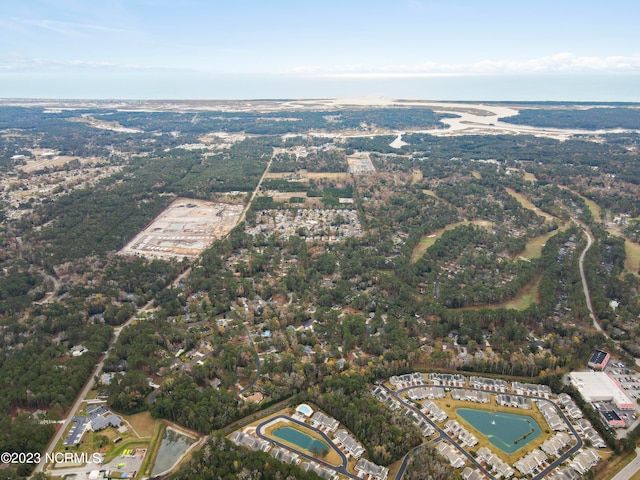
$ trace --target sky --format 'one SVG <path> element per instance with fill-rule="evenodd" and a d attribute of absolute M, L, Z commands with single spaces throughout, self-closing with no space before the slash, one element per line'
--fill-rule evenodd
<path fill-rule="evenodd" d="M 640 2 L 623 0 L 605 2 L 564 0 L 339 0 L 307 1 L 261 0 L 2 0 L 0 7 L 0 97 L 87 98 L 305 98 L 352 96 L 376 96 L 439 99 L 640 101 L 640 29 L 636 28 L 640 12 Z"/>

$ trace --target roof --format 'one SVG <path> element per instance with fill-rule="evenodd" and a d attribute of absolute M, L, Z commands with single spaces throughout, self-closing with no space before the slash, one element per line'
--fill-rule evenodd
<path fill-rule="evenodd" d="M 609 422 L 616 421 L 620 421 L 621 419 L 618 414 L 614 411 L 613 410 L 610 410 L 606 411 L 600 411 L 601 415 Z"/>
<path fill-rule="evenodd" d="M 588 363 L 591 365 L 592 364 L 597 366 L 604 365 L 608 359 L 609 355 L 609 353 L 602 350 L 595 350 L 592 355 Z"/>
<path fill-rule="evenodd" d="M 619 408 L 623 405 L 629 405 L 633 406 L 633 403 L 616 382 L 614 382 L 605 372 L 572 372 L 569 376 L 572 384 L 577 387 L 586 402 L 609 401 L 614 401 Z"/>

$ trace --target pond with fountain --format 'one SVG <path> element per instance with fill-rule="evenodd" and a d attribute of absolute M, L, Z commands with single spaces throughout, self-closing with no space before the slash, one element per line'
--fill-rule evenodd
<path fill-rule="evenodd" d="M 543 432 L 537 422 L 531 416 L 464 408 L 456 409 L 456 414 L 462 418 L 479 432 L 488 438 L 490 443 L 506 453 L 510 454 L 515 452 L 528 444 L 540 435 Z"/>

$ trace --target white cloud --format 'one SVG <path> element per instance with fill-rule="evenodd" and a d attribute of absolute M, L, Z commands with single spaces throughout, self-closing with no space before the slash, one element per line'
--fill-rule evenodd
<path fill-rule="evenodd" d="M 27 70 L 31 71 L 36 70 L 45 72 L 62 71 L 103 70 L 146 70 L 155 69 L 155 67 L 141 65 L 127 64 L 121 64 L 106 62 L 74 60 L 61 60 L 26 57 L 10 56 L 12 57 L 0 57 L 0 71 L 23 71 Z"/>
<path fill-rule="evenodd" d="M 6 21 L 2 22 L 5 27 L 16 29 L 20 27 L 33 28 L 33 27 L 57 33 L 57 34 L 71 36 L 77 36 L 100 33 L 108 33 L 119 34 L 125 32 L 121 28 L 117 28 L 108 26 L 88 23 L 62 21 L 46 19 L 32 19 L 11 17 Z"/>
<path fill-rule="evenodd" d="M 453 75 L 502 74 L 551 73 L 609 73 L 640 72 L 640 56 L 581 57 L 570 53 L 560 53 L 555 55 L 526 60 L 486 60 L 470 63 L 447 63 L 425 62 L 416 64 L 400 65 L 380 65 L 358 64 L 323 67 L 305 66 L 294 68 L 291 73 L 336 77 L 419 77 Z"/>

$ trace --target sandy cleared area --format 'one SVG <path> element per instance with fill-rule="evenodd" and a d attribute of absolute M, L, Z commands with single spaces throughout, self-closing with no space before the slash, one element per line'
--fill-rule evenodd
<path fill-rule="evenodd" d="M 48 109 L 50 113 L 91 108 L 109 108 L 121 111 L 156 112 L 195 112 L 214 111 L 237 112 L 288 112 L 346 108 L 389 107 L 419 107 L 431 109 L 438 113 L 458 114 L 458 118 L 448 118 L 441 120 L 449 128 L 427 130 L 423 132 L 439 136 L 456 135 L 515 134 L 526 134 L 563 140 L 578 135 L 586 135 L 594 140 L 601 134 L 634 131 L 638 130 L 615 129 L 593 131 L 589 130 L 543 128 L 499 122 L 501 118 L 517 115 L 520 106 L 497 104 L 448 102 L 424 100 L 393 99 L 381 97 L 359 97 L 361 98 L 277 100 L 189 100 L 171 101 L 157 100 L 131 101 L 115 100 L 111 102 L 82 101 L 78 100 L 14 100 L 8 99 L 0 100 L 0 105 L 15 106 L 40 106 Z M 113 123 L 94 120 L 93 126 L 97 128 L 121 129 L 125 128 Z M 365 134 L 346 135 L 352 137 L 396 134 L 405 132 L 376 131 Z"/>
<path fill-rule="evenodd" d="M 183 198 L 179 198 L 163 211 L 159 216 L 120 251 L 121 254 L 140 255 L 147 257 L 168 258 L 196 257 L 212 244 L 214 240 L 227 234 L 237 223 L 243 210 L 243 206 Z"/>
<path fill-rule="evenodd" d="M 81 164 L 94 163 L 100 160 L 96 157 L 89 157 L 63 156 L 58 155 L 58 152 L 47 149 L 33 149 L 31 151 L 35 158 L 22 158 L 27 161 L 25 165 L 20 165 L 17 167 L 25 172 L 30 173 L 50 167 L 60 167 L 69 162 L 75 160 L 79 161 Z"/>

